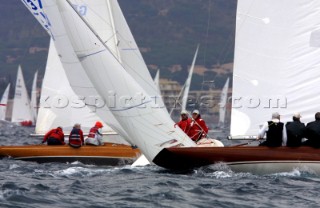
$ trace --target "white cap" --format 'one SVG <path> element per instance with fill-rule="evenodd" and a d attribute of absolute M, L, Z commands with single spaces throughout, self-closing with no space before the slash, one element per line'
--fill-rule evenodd
<path fill-rule="evenodd" d="M 301 118 L 301 117 L 300 113 L 294 113 L 293 117 L 297 118 Z"/>
<path fill-rule="evenodd" d="M 273 113 L 272 112 L 272 116 L 273 120 L 275 117 L 276 119 L 280 117 L 280 114 L 277 112 Z"/>
<path fill-rule="evenodd" d="M 198 114 L 199 116 L 199 113 L 200 115 L 199 110 L 195 110 L 194 109 L 193 114 Z"/>
<path fill-rule="evenodd" d="M 181 115 L 186 114 L 187 116 L 188 112 L 186 110 L 182 110 L 180 114 Z"/>

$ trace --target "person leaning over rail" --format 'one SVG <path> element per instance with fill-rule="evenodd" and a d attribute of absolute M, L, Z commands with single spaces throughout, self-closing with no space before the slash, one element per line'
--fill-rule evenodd
<path fill-rule="evenodd" d="M 199 110 L 194 110 L 192 114 L 192 121 L 190 125 L 190 129 L 188 133 L 188 135 L 192 140 L 196 142 L 203 138 L 205 138 L 208 132 L 208 128 L 204 120 L 202 119 L 201 118 L 201 114 L 200 116 Z"/>
<path fill-rule="evenodd" d="M 308 140 L 304 142 L 303 145 L 310 146 L 318 148 L 320 148 L 320 112 L 317 112 L 315 115 L 315 121 L 311 122 L 308 123 L 306 127 L 306 133 L 305 135 L 307 139 Z"/>
<path fill-rule="evenodd" d="M 84 139 L 83 132 L 81 129 L 81 125 L 77 123 L 73 126 L 73 128 L 71 132 L 70 131 L 69 140 L 69 145 L 72 147 L 77 148 L 81 147 L 84 143 Z"/>
<path fill-rule="evenodd" d="M 300 113 L 295 113 L 293 116 L 293 121 L 289 122 L 286 123 L 285 128 L 286 126 L 287 138 L 287 146 L 290 147 L 298 147 L 302 145 L 302 139 L 305 138 L 306 130 L 305 124 L 300 121 L 301 116 Z"/>
<path fill-rule="evenodd" d="M 53 129 L 46 133 L 42 142 L 43 143 L 47 142 L 47 145 L 63 145 L 65 144 L 64 139 L 64 135 L 62 127 L 58 127 L 55 129 Z"/>
<path fill-rule="evenodd" d="M 269 121 L 265 122 L 261 129 L 260 130 L 258 135 L 257 140 L 259 140 L 263 139 L 265 134 L 266 134 L 266 141 L 262 142 L 259 146 L 278 147 L 283 145 L 284 147 L 286 144 L 287 137 L 286 133 L 286 129 L 284 125 L 280 120 L 280 114 L 276 112 L 272 114 L 272 119 Z"/>
<path fill-rule="evenodd" d="M 177 126 L 180 127 L 187 135 L 189 131 L 191 126 L 190 126 L 192 121 L 191 118 L 188 117 L 188 112 L 184 110 L 182 110 L 180 116 L 181 114 L 181 120 L 179 122 L 174 125 L 175 128 Z"/>
<path fill-rule="evenodd" d="M 100 133 L 99 129 L 103 127 L 103 124 L 99 121 L 98 120 L 95 124 L 95 126 L 91 128 L 88 136 L 85 140 L 85 144 L 88 145 L 96 145 L 94 146 L 104 145 L 104 143 L 102 141 L 102 135 L 103 137 L 102 133 Z"/>

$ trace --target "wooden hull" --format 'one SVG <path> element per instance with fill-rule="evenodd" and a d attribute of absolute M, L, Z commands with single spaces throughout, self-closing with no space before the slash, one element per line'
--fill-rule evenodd
<path fill-rule="evenodd" d="M 153 161 L 157 165 L 170 169 L 177 170 L 185 170 L 222 162 L 226 164 L 233 170 L 237 172 L 249 172 L 257 174 L 262 174 L 291 171 L 295 168 L 307 168 L 320 174 L 320 149 L 309 147 L 289 148 L 291 147 L 278 147 L 274 148 L 264 147 L 191 147 L 189 148 L 168 148 L 161 151 Z"/>
<path fill-rule="evenodd" d="M 87 145 L 80 148 L 73 148 L 67 145 L 47 146 L 49 145 L 36 145 L 14 146 L 0 146 L 0 157 L 9 157 L 15 159 L 30 161 L 35 161 L 40 163 L 47 162 L 73 162 L 78 161 L 86 164 L 103 165 L 113 165 L 130 164 L 141 155 L 140 151 L 129 146 L 125 145 L 116 144 L 108 143 L 103 146 L 91 146 Z"/>

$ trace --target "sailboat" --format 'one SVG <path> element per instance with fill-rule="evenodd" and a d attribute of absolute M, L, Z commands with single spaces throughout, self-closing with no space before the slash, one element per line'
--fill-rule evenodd
<path fill-rule="evenodd" d="M 233 170 L 263 173 L 277 171 L 289 171 L 296 167 L 309 167 L 320 173 L 320 150 L 309 147 L 294 148 L 282 147 L 277 148 L 259 147 L 199 147 L 182 131 L 174 127 L 174 123 L 167 112 L 152 98 L 159 95 L 149 91 L 154 84 L 146 89 L 146 82 L 140 83 L 134 77 L 115 56 L 96 32 L 72 5 L 70 1 L 52 0 L 44 0 L 33 2 L 21 0 L 52 38 L 63 64 L 67 58 L 72 58 L 87 75 L 96 90 L 103 98 L 108 99 L 108 91 L 113 91 L 118 97 L 123 98 L 127 101 L 125 106 L 119 98 L 106 103 L 112 114 L 129 136 L 125 138 L 128 142 L 137 146 L 149 160 L 160 166 L 171 169 L 185 169 L 223 162 L 230 166 Z M 320 20 L 317 9 L 320 5 L 319 1 L 280 1 L 256 2 L 240 0 L 238 4 L 235 63 L 236 73 L 240 63 L 250 65 L 252 60 L 263 60 L 267 58 L 273 58 L 273 61 L 267 60 L 263 68 L 280 70 L 280 73 L 273 73 L 259 72 L 265 82 L 262 87 L 272 92 L 267 86 L 271 81 L 267 79 L 271 74 L 274 82 L 275 74 L 285 82 L 290 70 L 296 62 L 286 62 L 293 55 L 305 64 L 300 66 L 304 76 L 295 76 L 294 80 L 301 78 L 305 79 L 309 71 L 317 73 L 318 60 L 312 56 L 318 56 L 317 39 L 317 31 L 315 27 L 309 26 L 311 21 L 315 26 Z M 234 80 L 235 85 L 237 75 L 254 85 L 259 86 L 259 80 L 252 73 L 245 76 L 235 73 Z M 305 86 L 314 85 L 319 76 L 312 73 L 311 82 L 293 82 Z M 318 102 L 307 106 L 299 104 L 298 106 L 314 110 Z M 263 46 L 258 53 L 251 53 L 250 47 L 258 47 Z M 319 98 L 319 93 L 313 95 L 308 102 Z M 237 124 L 244 127 L 249 123 L 245 120 Z M 145 99 L 132 99 L 137 93 Z M 314 58 L 306 62 L 302 60 L 310 57 Z M 241 59 L 246 57 L 251 59 L 245 62 Z M 273 12 L 280 8 L 286 8 L 279 12 Z M 305 50 L 293 50 L 294 46 Z M 243 132 L 247 132 L 248 128 L 241 128 Z M 289 107 L 288 112 L 296 109 Z M 244 52 L 250 53 L 243 57 Z M 277 64 L 282 67 L 272 67 Z M 254 64 L 255 69 L 260 65 Z M 286 24 L 290 22 L 300 24 Z M 310 35 L 303 36 L 306 32 Z M 253 55 L 260 58 L 254 59 Z M 293 100 L 299 102 L 299 98 Z M 233 120 L 231 128 L 235 124 Z M 258 111 L 262 114 L 266 113 Z"/>
<path fill-rule="evenodd" d="M 73 162 L 78 161 L 86 164 L 107 165 L 132 164 L 141 154 L 139 150 L 130 146 L 118 136 L 111 128 L 104 124 L 103 132 L 107 137 L 107 142 L 102 146 L 83 146 L 79 149 L 75 149 L 66 145 L 60 146 L 35 145 L 13 146 L 4 146 L 0 147 L 0 157 L 5 157 L 10 156 L 11 158 L 28 161 L 45 162 Z M 46 69 L 42 87 L 41 100 L 46 102 L 40 104 L 37 122 L 36 123 L 36 135 L 43 135 L 50 130 L 58 126 L 62 126 L 65 132 L 70 132 L 73 124 L 81 121 L 81 126 L 84 134 L 88 134 L 89 130 L 99 118 L 86 106 L 81 107 L 68 105 L 60 108 L 55 101 L 58 97 L 61 101 L 64 95 L 65 98 L 76 97 L 69 84 L 52 40 L 50 42 L 49 51 Z M 57 86 L 57 80 L 59 80 L 58 84 Z"/>
<path fill-rule="evenodd" d="M 26 89 L 24 78 L 22 72 L 21 66 L 19 64 L 16 82 L 14 98 L 13 103 L 12 115 L 11 122 L 24 126 L 29 126 L 34 125 L 34 117 L 31 109 L 29 96 Z"/>
<path fill-rule="evenodd" d="M 188 97 L 191 83 L 193 73 L 195 65 L 196 60 L 197 58 L 199 47 L 199 45 L 198 45 L 192 62 L 188 76 L 188 77 L 185 83 L 184 87 L 184 91 L 182 99 L 182 111 L 186 110 L 187 106 Z"/>
<path fill-rule="evenodd" d="M 38 71 L 36 71 L 34 75 L 34 77 L 32 85 L 31 96 L 31 100 L 30 105 L 31 103 L 31 108 L 34 120 L 35 122 L 37 118 L 37 106 L 38 108 L 37 103 L 37 83 Z"/>
<path fill-rule="evenodd" d="M 10 83 L 9 83 L 6 88 L 2 96 L 0 106 L 0 120 L 5 121 L 7 109 L 8 98 L 9 94 L 10 87 Z"/>
<path fill-rule="evenodd" d="M 195 64 L 196 61 L 199 48 L 199 45 L 198 45 L 194 56 L 193 59 L 188 75 L 187 79 L 181 90 L 181 91 L 178 96 L 178 98 L 179 100 L 182 94 L 182 97 L 181 110 L 184 111 L 186 110 L 187 106 L 188 97 L 191 83 L 193 73 Z M 176 108 L 172 108 L 170 112 L 170 116 L 173 112 L 173 110 Z"/>
<path fill-rule="evenodd" d="M 225 128 L 225 123 L 226 111 L 228 95 L 229 83 L 229 78 L 227 78 L 227 80 L 221 92 L 220 98 L 219 109 L 219 125 L 217 125 L 221 128 Z"/>
<path fill-rule="evenodd" d="M 159 94 L 161 94 L 160 85 L 160 70 L 157 70 L 157 72 L 154 78 L 155 85 L 157 86 Z"/>

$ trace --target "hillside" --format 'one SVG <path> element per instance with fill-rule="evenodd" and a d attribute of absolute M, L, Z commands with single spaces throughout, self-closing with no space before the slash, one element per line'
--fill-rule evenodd
<path fill-rule="evenodd" d="M 161 77 L 172 78 L 182 83 L 186 79 L 188 67 L 191 63 L 197 44 L 200 43 L 200 49 L 196 65 L 203 65 L 210 69 L 218 63 L 222 64 L 232 62 L 233 58 L 235 18 L 236 0 L 199 0 L 195 1 L 181 0 L 161 0 L 156 1 L 144 0 L 119 0 L 120 5 L 140 49 L 152 75 L 154 75 L 157 68 L 161 69 Z M 1 5 L 0 10 L 1 17 L 0 22 L 0 94 L 8 82 L 14 82 L 18 64 L 22 65 L 27 85 L 31 87 L 33 73 L 38 69 L 42 76 L 44 71 L 49 41 L 49 37 L 19 0 L 11 0 Z M 201 87 L 201 83 L 206 79 L 215 79 L 217 88 L 221 88 L 227 75 L 217 75 L 216 72 L 206 72 L 205 76 L 195 74 L 192 88 L 197 89 Z M 172 70 L 174 67 L 179 66 L 177 70 Z"/>

